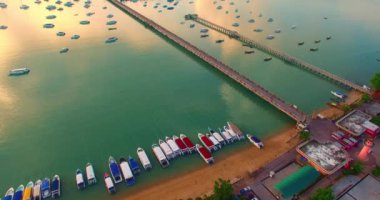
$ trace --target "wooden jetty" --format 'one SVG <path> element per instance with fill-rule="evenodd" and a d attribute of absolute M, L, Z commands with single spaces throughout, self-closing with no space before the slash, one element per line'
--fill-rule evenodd
<path fill-rule="evenodd" d="M 238 83 L 242 86 L 248 90 L 252 92 L 278 109 L 299 123 L 306 122 L 308 118 L 306 114 L 299 110 L 298 108 L 291 104 L 286 103 L 285 101 L 268 91 L 264 88 L 255 82 L 250 80 L 233 69 L 225 64 L 218 60 L 214 57 L 199 49 L 190 43 L 156 23 L 152 20 L 146 17 L 124 4 L 124 0 L 107 0 L 117 7 L 137 20 L 141 23 L 146 27 L 151 29 L 180 46 L 189 52 L 201 59 L 208 64 Z"/>
<path fill-rule="evenodd" d="M 230 30 L 200 17 L 196 14 L 189 14 L 185 16 L 185 20 L 191 20 L 210 28 L 215 30 L 239 41 L 248 46 L 251 46 L 278 58 L 286 62 L 294 65 L 311 72 L 321 77 L 325 78 L 342 86 L 360 91 L 360 92 L 370 94 L 370 91 L 366 88 L 338 76 L 318 67 L 301 60 L 286 53 L 275 49 L 263 44 L 259 42 L 246 37 L 240 34 L 236 31 Z"/>

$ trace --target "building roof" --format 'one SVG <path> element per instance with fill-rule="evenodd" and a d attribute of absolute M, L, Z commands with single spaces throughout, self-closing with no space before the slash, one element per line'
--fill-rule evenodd
<path fill-rule="evenodd" d="M 308 165 L 306 166 L 301 168 L 297 171 L 287 177 L 283 179 L 274 186 L 282 195 L 286 200 L 296 194 L 298 194 L 313 184 L 320 176 L 319 172 L 314 168 Z"/>
<path fill-rule="evenodd" d="M 315 167 L 324 174 L 332 174 L 343 166 L 348 162 L 349 158 L 348 153 L 334 142 L 330 141 L 322 143 L 315 140 L 311 140 L 300 144 L 297 148 L 297 152 L 307 159 L 309 163 L 310 163 Z"/>

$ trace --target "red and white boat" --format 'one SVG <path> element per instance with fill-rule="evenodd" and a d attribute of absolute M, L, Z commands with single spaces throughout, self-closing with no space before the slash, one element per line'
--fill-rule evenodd
<path fill-rule="evenodd" d="M 172 136 L 174 137 L 172 137 L 174 141 L 180 149 L 181 153 L 182 152 L 181 154 L 184 154 L 189 151 L 188 147 L 186 145 L 180 138 L 175 135 Z"/>
<path fill-rule="evenodd" d="M 195 151 L 195 146 L 193 142 L 185 135 L 184 134 L 180 134 L 180 137 L 184 144 L 187 146 L 189 153 L 193 153 L 191 152 Z"/>
<path fill-rule="evenodd" d="M 111 178 L 108 174 L 109 173 L 104 173 L 104 180 L 107 191 L 111 194 L 117 193 L 116 192 L 116 190 L 113 182 Z"/>
<path fill-rule="evenodd" d="M 213 164 L 214 162 L 214 160 L 211 153 L 204 147 L 202 145 L 196 144 L 196 148 L 198 152 L 204 161 L 208 164 Z"/>
<path fill-rule="evenodd" d="M 214 144 L 208 137 L 201 133 L 198 133 L 198 137 L 202 143 L 210 152 L 212 151 L 216 151 L 218 149 Z"/>

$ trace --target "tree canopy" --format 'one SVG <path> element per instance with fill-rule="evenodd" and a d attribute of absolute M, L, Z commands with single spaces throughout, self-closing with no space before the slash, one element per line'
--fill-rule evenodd
<path fill-rule="evenodd" d="M 380 91 L 380 73 L 376 73 L 374 77 L 370 80 L 371 83 L 373 88 L 378 91 Z"/>
<path fill-rule="evenodd" d="M 320 188 L 308 199 L 311 200 L 334 200 L 334 197 L 333 192 L 331 188 Z"/>
<path fill-rule="evenodd" d="M 234 198 L 234 193 L 233 188 L 230 182 L 222 179 L 219 179 L 219 180 L 215 182 L 214 187 L 214 193 L 212 199 L 215 200 L 233 200 Z"/>

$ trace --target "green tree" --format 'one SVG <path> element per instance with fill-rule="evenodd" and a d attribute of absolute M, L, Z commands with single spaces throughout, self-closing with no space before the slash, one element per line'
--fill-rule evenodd
<path fill-rule="evenodd" d="M 299 134 L 300 139 L 303 140 L 309 140 L 311 136 L 311 133 L 308 131 L 301 131 Z"/>
<path fill-rule="evenodd" d="M 372 100 L 371 96 L 368 94 L 363 94 L 361 98 L 361 102 L 363 103 L 367 103 Z"/>
<path fill-rule="evenodd" d="M 373 88 L 378 91 L 380 91 L 380 73 L 376 73 L 374 77 L 370 80 L 371 83 Z"/>
<path fill-rule="evenodd" d="M 345 170 L 344 169 L 343 174 L 348 175 L 355 175 L 359 174 L 363 171 L 364 167 L 362 163 L 358 161 L 357 161 L 351 165 L 350 169 Z"/>
<path fill-rule="evenodd" d="M 375 124 L 380 126 L 380 116 L 375 116 L 377 117 L 372 118 L 371 122 L 375 123 Z"/>
<path fill-rule="evenodd" d="M 372 171 L 372 174 L 377 177 L 380 177 L 380 166 L 376 166 Z"/>
<path fill-rule="evenodd" d="M 309 200 L 334 200 L 334 197 L 333 192 L 331 188 L 319 188 L 310 198 L 309 196 Z"/>
<path fill-rule="evenodd" d="M 214 187 L 214 191 L 213 198 L 211 199 L 216 200 L 233 200 L 234 198 L 234 194 L 232 184 L 228 181 L 221 179 L 219 179 L 219 180 L 215 182 Z"/>

